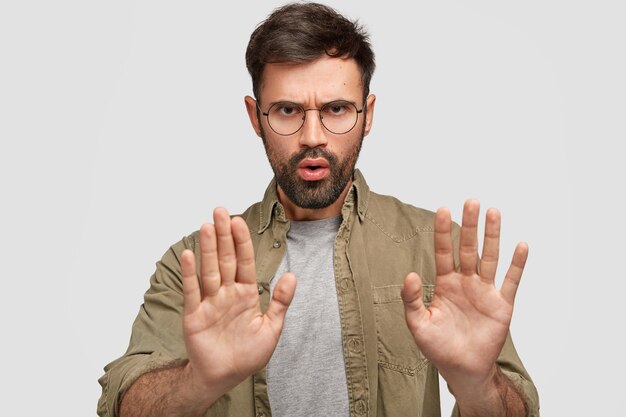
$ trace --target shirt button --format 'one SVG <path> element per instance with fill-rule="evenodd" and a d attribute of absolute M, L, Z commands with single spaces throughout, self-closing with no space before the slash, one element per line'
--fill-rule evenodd
<path fill-rule="evenodd" d="M 350 289 L 351 283 L 350 279 L 346 278 L 343 278 L 340 282 L 340 290 L 344 292 L 348 291 Z"/>
<path fill-rule="evenodd" d="M 259 284 L 258 287 L 258 294 L 261 295 L 264 291 L 264 287 L 263 289 L 262 285 Z"/>
<path fill-rule="evenodd" d="M 354 353 L 360 353 L 362 349 L 362 345 L 360 340 L 356 338 L 352 338 L 348 340 L 348 346 L 350 351 Z"/>
<path fill-rule="evenodd" d="M 281 242 L 277 240 L 276 239 L 273 243 L 273 248 L 277 249 L 281 247 Z"/>
<path fill-rule="evenodd" d="M 367 410 L 367 408 L 364 400 L 361 399 L 361 400 L 356 401 L 355 406 L 355 412 L 360 415 L 365 414 Z"/>

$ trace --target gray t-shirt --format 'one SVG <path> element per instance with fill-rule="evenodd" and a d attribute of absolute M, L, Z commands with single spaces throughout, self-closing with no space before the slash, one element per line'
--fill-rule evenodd
<path fill-rule="evenodd" d="M 340 320 L 333 264 L 334 241 L 342 220 L 341 216 L 317 221 L 292 222 L 287 237 L 287 250 L 275 276 L 269 283 L 272 291 L 279 277 L 286 271 L 294 273 L 297 279 L 296 293 L 287 313 L 284 327 L 279 342 L 267 368 L 268 391 L 273 417 L 309 417 L 318 416 L 349 417 L 349 407 Z"/>

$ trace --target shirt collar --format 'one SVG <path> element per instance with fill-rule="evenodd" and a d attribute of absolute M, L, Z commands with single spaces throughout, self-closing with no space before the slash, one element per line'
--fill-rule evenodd
<path fill-rule="evenodd" d="M 262 234 L 269 226 L 273 217 L 278 221 L 283 222 L 287 222 L 284 208 L 279 201 L 276 186 L 276 181 L 274 177 L 266 189 L 260 208 L 259 217 L 259 227 L 257 233 Z M 355 207 L 360 220 L 364 219 L 367 208 L 369 193 L 369 188 L 360 170 L 356 169 L 353 176 L 353 182 L 344 202 L 344 208 L 350 205 Z M 353 203 L 356 199 L 356 205 Z"/>

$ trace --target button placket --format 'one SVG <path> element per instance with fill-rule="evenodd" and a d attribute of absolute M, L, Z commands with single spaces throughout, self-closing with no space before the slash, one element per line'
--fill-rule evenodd
<path fill-rule="evenodd" d="M 365 352 L 361 307 L 355 284 L 355 279 L 350 264 L 348 252 L 348 247 L 352 233 L 352 223 L 354 219 L 352 211 L 353 203 L 347 199 L 342 210 L 344 218 L 335 241 L 335 251 L 334 262 L 342 326 L 342 335 L 344 339 L 344 355 L 348 385 L 348 390 L 350 394 L 352 415 L 362 416 L 369 415 L 369 385 Z"/>

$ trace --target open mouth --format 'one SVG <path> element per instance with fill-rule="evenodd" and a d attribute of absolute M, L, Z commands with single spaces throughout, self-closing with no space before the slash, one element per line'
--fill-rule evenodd
<path fill-rule="evenodd" d="M 330 173 L 329 164 L 324 158 L 318 158 L 316 159 L 306 159 L 302 161 L 298 165 L 298 175 L 303 179 L 307 181 L 315 181 L 320 180 L 324 178 Z"/>
<path fill-rule="evenodd" d="M 298 168 L 305 168 L 314 170 L 322 168 L 328 168 L 329 164 L 327 160 L 323 158 L 317 158 L 313 159 L 309 158 L 307 158 L 303 160 L 298 164 Z"/>

